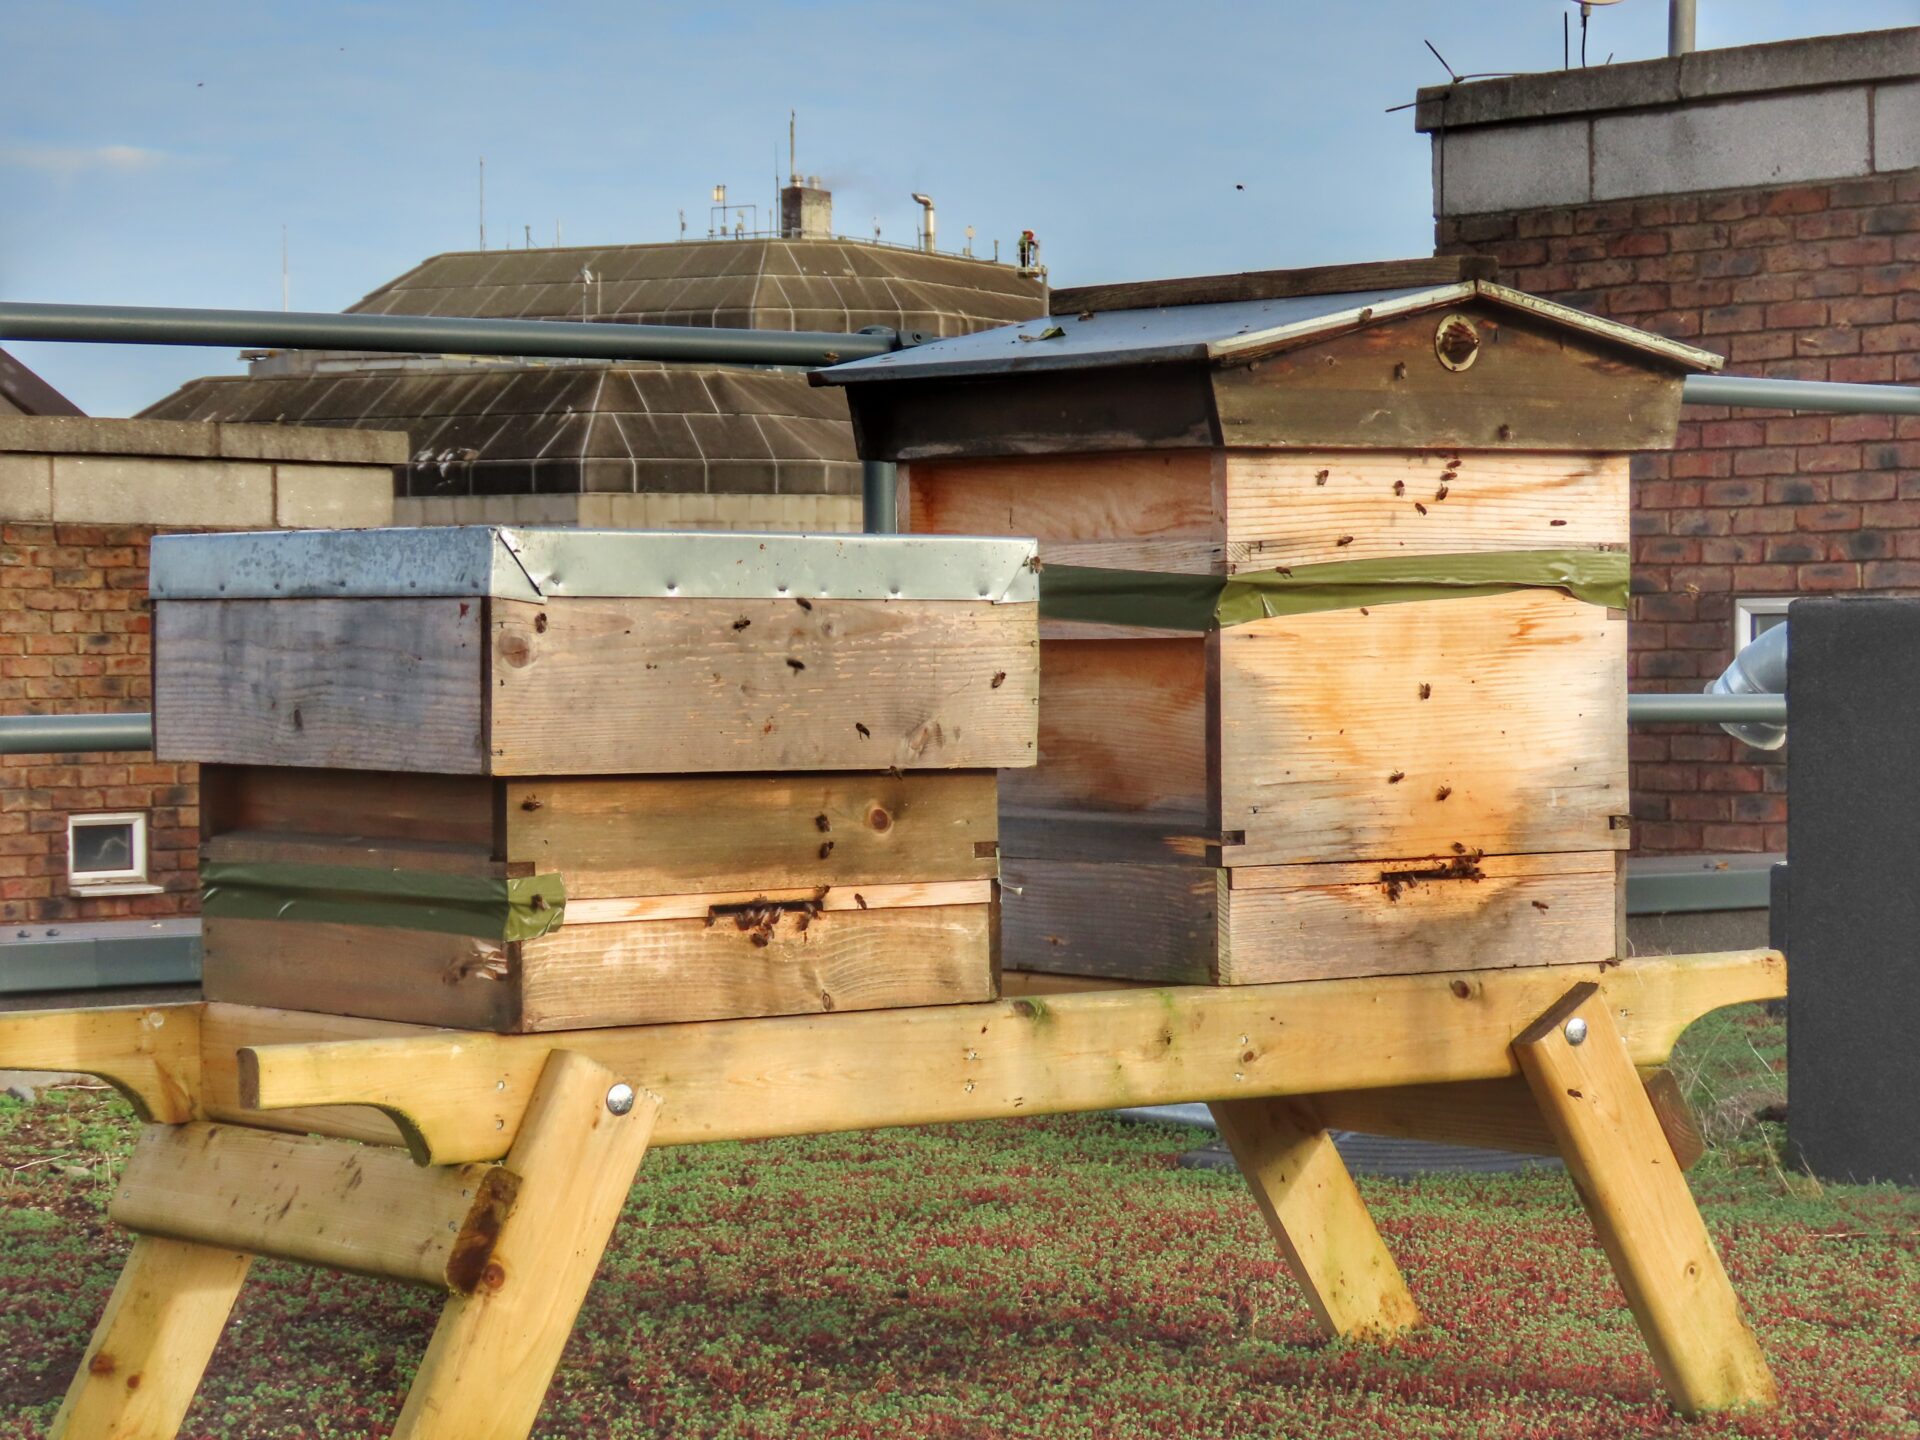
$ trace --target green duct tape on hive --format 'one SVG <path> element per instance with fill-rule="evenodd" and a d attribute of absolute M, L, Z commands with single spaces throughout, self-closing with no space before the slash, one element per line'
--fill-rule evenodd
<path fill-rule="evenodd" d="M 1043 618 L 1201 632 L 1281 616 L 1427 600 L 1493 595 L 1533 588 L 1551 588 L 1597 606 L 1624 609 L 1628 601 L 1631 562 L 1625 552 L 1572 549 L 1364 559 L 1227 575 L 1198 575 L 1046 565 L 1041 574 L 1040 612 Z"/>
<path fill-rule="evenodd" d="M 505 941 L 533 939 L 561 926 L 565 900 L 563 877 L 556 874 L 511 878 L 364 867 L 292 863 L 228 863 L 201 866 L 203 916 L 385 926 Z"/>

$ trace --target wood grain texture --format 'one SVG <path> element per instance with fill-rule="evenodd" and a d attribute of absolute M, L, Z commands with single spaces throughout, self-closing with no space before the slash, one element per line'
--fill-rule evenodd
<path fill-rule="evenodd" d="M 485 763 L 482 669 L 485 638 L 479 601 L 424 599 L 161 601 L 154 606 L 154 717 L 156 758 L 245 764 L 480 773 Z"/>
<path fill-rule="evenodd" d="M 1045 563 L 1206 573 L 1219 570 L 1223 557 L 1216 482 L 1217 451 L 1195 449 L 1180 451 L 918 462 L 903 469 L 902 480 L 910 495 L 909 516 L 914 533 L 1033 536 L 1039 540 Z"/>
<path fill-rule="evenodd" d="M 123 1171 L 109 1213 L 114 1222 L 134 1232 L 318 1265 L 334 1270 L 401 1280 L 443 1290 L 470 1290 L 490 1256 L 501 1222 L 510 1211 L 518 1178 L 500 1166 L 472 1165 L 421 1169 L 400 1151 L 339 1141 L 285 1136 L 241 1127 L 192 1123 L 144 1128 Z"/>
<path fill-rule="evenodd" d="M 973 880 L 830 887 L 775 887 L 694 894 L 568 900 L 565 921 L 570 926 L 653 920 L 707 919 L 717 912 L 740 912 L 772 904 L 810 908 L 814 915 L 991 903 L 994 896 L 993 880 Z"/>
<path fill-rule="evenodd" d="M 1478 256 L 1439 256 L 1399 260 L 1164 279 L 1062 288 L 1050 293 L 1049 314 L 1064 314 L 1164 307 L 1446 285 L 1474 279 L 1498 279 L 1498 264 L 1493 258 Z"/>
<path fill-rule="evenodd" d="M 1575 1184 L 1675 1405 L 1687 1414 L 1777 1402 L 1775 1383 L 1638 1076 L 1602 988 L 1587 982 L 1574 988 L 1514 1040 L 1514 1055 L 1559 1145 Z M 1582 1044 L 1572 1044 L 1564 1026 L 1577 1017 L 1586 1027 Z"/>
<path fill-rule="evenodd" d="M 504 782 L 505 856 L 565 876 L 569 898 L 682 894 L 751 888 L 898 883 L 993 877 L 996 873 L 996 777 L 991 771 L 801 773 L 758 775 L 526 779 Z"/>
<path fill-rule="evenodd" d="M 509 943 L 386 927 L 207 918 L 203 993 L 222 1003 L 313 1010 L 409 1023 L 510 1033 L 585 1026 L 655 1024 L 692 1020 L 980 1001 L 995 994 L 994 925 L 987 881 L 967 882 L 969 903 L 861 909 L 850 887 L 839 907 L 804 922 L 798 914 L 783 914 L 756 946 L 756 929 L 739 929 L 731 918 L 604 918 L 602 923 L 567 924 L 537 940 Z"/>
<path fill-rule="evenodd" d="M 1213 372 L 1212 388 L 1223 444 L 1231 448 L 1359 447 L 1399 449 L 1452 447 L 1617 452 L 1670 447 L 1677 429 L 1682 375 L 1641 357 L 1550 324 L 1478 301 L 1452 309 L 1387 320 Z M 1435 352 L 1436 330 L 1454 314 L 1467 315 L 1482 337 L 1474 364 L 1458 372 L 1443 367 Z"/>
<path fill-rule="evenodd" d="M 143 1122 L 178 1123 L 193 1118 L 201 1055 L 200 1006 L 188 1005 L 147 1007 L 138 1006 L 0 1013 L 0 1064 L 10 1069 L 85 1073 L 107 1081 L 129 1101 Z"/>
<path fill-rule="evenodd" d="M 1588 547 L 1625 549 L 1629 542 L 1629 469 L 1626 455 L 1464 451 L 1224 451 L 1226 568 L 1232 573 L 1358 559 Z"/>
<path fill-rule="evenodd" d="M 369 1104 L 385 1111 L 408 1133 L 417 1158 L 448 1164 L 505 1155 L 545 1057 L 555 1048 L 580 1049 L 635 1083 L 674 1094 L 661 1117 L 660 1144 L 680 1144 L 1168 1103 L 1503 1078 L 1517 1073 L 1511 1039 L 1560 996 L 1574 973 L 1559 966 L 1233 987 L 1113 988 L 979 1004 L 511 1036 L 441 1033 L 281 1011 L 209 1006 L 205 1034 L 237 1050 L 237 1061 L 205 1065 L 206 1108 L 231 1116 L 305 1107 L 304 1123 L 319 1128 L 336 1121 L 310 1107 Z M 1773 951 L 1633 959 L 1594 969 L 1636 1065 L 1664 1064 L 1682 1030 L 1710 1009 L 1785 994 L 1787 964 Z M 359 1024 L 369 1040 L 347 1040 Z"/>
<path fill-rule="evenodd" d="M 1025 766 L 1034 761 L 1037 699 L 1037 606 L 939 601 L 811 601 L 809 609 L 789 600 L 572 599 L 562 603 L 492 602 L 491 769 L 497 774 L 631 773 Z"/>
<path fill-rule="evenodd" d="M 233 831 L 252 830 L 388 842 L 438 842 L 492 848 L 494 841 L 493 787 L 484 779 L 464 776 L 258 766 L 205 765 L 200 770 L 202 829 L 206 837 Z"/>
<path fill-rule="evenodd" d="M 1553 591 L 1534 590 L 1477 598 L 1430 601 L 1262 620 L 1218 632 L 1222 827 L 1245 830 L 1245 844 L 1225 851 L 1229 865 L 1248 865 L 1450 854 L 1455 844 L 1492 854 L 1594 850 L 1624 846 L 1629 832 L 1613 827 L 1612 817 L 1628 813 L 1625 619 Z"/>
<path fill-rule="evenodd" d="M 318 923 L 208 916 L 203 921 L 203 993 L 210 1001 L 298 1009 L 469 1029 L 512 1031 L 523 1028 L 520 943 L 382 926 Z"/>
<path fill-rule="evenodd" d="M 1209 808 L 1207 757 L 1207 652 L 1204 637 L 1176 639 L 1108 641 L 1048 640 L 1040 645 L 1045 704 L 1040 714 L 1038 767 L 1001 776 L 1002 809 L 1038 810 L 1067 809 L 1100 812 L 1155 812 L 1202 825 Z"/>
<path fill-rule="evenodd" d="M 1216 1102 L 1209 1106 L 1221 1136 L 1226 1142 L 1287 1265 L 1296 1278 L 1324 1335 L 1384 1340 L 1420 1324 L 1419 1312 L 1327 1130 L 1305 1103 L 1264 1099 Z"/>
<path fill-rule="evenodd" d="M 1241 868 L 1230 870 L 1218 969 L 1220 984 L 1257 984 L 1304 979 L 1507 967 L 1594 964 L 1615 958 L 1616 869 L 1614 851 L 1586 853 L 1482 857 L 1475 865 L 1484 879 L 1427 879 L 1389 885 L 1381 878 L 1437 868 L 1433 860 Z"/>
<path fill-rule="evenodd" d="M 252 1258 L 244 1253 L 152 1236 L 138 1236 L 49 1432 L 51 1440 L 171 1440 L 178 1432 L 249 1270 Z"/>
<path fill-rule="evenodd" d="M 604 1098 L 619 1075 L 576 1053 L 558 1052 L 548 1061 L 510 1155 L 509 1168 L 522 1178 L 519 1199 L 474 1293 L 453 1295 L 446 1304 L 393 1432 L 395 1440 L 521 1440 L 530 1433 L 578 1313 L 647 1147 L 661 1097 L 642 1091 L 630 1113 L 619 1117 L 608 1111 Z"/>
<path fill-rule="evenodd" d="M 1176 984 L 1211 984 L 1216 980 L 1228 896 L 1224 871 L 1190 866 L 1008 858 L 1003 867 L 1002 912 L 1004 962 L 1009 968 Z"/>
<path fill-rule="evenodd" d="M 349 837 L 238 829 L 214 836 L 202 844 L 202 860 L 215 863 L 324 865 L 504 878 L 510 874 L 531 874 L 533 867 L 523 864 L 516 868 L 490 858 L 490 847 L 484 843 L 394 840 L 384 837 Z M 369 812 L 369 825 L 379 825 L 381 816 Z"/>
<path fill-rule="evenodd" d="M 813 917 L 802 931 L 798 915 L 783 916 L 767 933 L 741 929 L 725 918 L 711 924 L 698 918 L 564 927 L 522 946 L 521 1009 L 517 1028 L 532 1031 L 587 1026 L 658 1024 L 726 1018 L 835 1012 L 984 1001 L 995 995 L 996 976 L 994 907 L 988 903 L 917 908 L 832 911 Z"/>

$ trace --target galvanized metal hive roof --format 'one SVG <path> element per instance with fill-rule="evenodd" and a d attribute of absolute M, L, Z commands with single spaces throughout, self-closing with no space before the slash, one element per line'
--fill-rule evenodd
<path fill-rule="evenodd" d="M 850 332 L 875 325 L 948 337 L 1046 312 L 1046 284 L 995 262 L 840 240 L 744 239 L 640 245 L 448 253 L 432 257 L 349 308 L 351 313 L 508 318 L 588 319 L 779 330 Z M 590 287 L 582 282 L 583 268 L 595 277 Z"/>
<path fill-rule="evenodd" d="M 1169 363 L 1232 364 L 1281 348 L 1408 314 L 1479 299 L 1620 345 L 1683 370 L 1717 370 L 1725 362 L 1717 355 L 1487 281 L 1476 280 L 1433 286 L 1055 315 L 814 371 L 816 384 L 851 385 L 881 381 L 1108 368 Z"/>
<path fill-rule="evenodd" d="M 409 496 L 604 493 L 857 493 L 859 469 L 843 397 L 809 388 L 804 375 L 794 371 L 627 364 L 483 367 L 258 377 L 213 377 L 193 381 L 142 414 L 151 418 L 234 421 L 406 430 L 413 458 L 399 475 L 399 493 Z"/>
<path fill-rule="evenodd" d="M 150 584 L 155 599 L 496 596 L 528 600 L 570 597 L 910 599 L 1032 605 L 1038 598 L 1037 543 L 1018 537 L 743 535 L 531 527 L 459 526 L 452 527 L 246 532 L 160 536 L 153 543 Z"/>

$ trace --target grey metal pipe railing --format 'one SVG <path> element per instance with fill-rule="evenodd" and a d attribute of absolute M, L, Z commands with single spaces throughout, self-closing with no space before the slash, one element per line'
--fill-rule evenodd
<path fill-rule="evenodd" d="M 41 715 L 0 717 L 0 755 L 73 753 L 101 751 L 144 751 L 152 748 L 151 715 L 141 713 L 106 715 Z M 1628 717 L 1631 724 L 1748 722 L 1782 724 L 1787 720 L 1785 695 L 1719 695 L 1682 693 L 1632 695 L 1628 697 Z"/>
<path fill-rule="evenodd" d="M 1683 381 L 1683 402 L 1689 404 L 1845 413 L 1920 415 L 1920 387 L 1888 384 L 1864 384 L 1713 375 L 1691 375 Z"/>
<path fill-rule="evenodd" d="M 1677 723 L 1701 724 L 1756 723 L 1783 725 L 1787 722 L 1787 697 L 1782 694 L 1728 694 L 1677 693 L 1629 695 L 1628 716 L 1630 724 Z"/>
<path fill-rule="evenodd" d="M 153 742 L 151 715 L 146 713 L 0 716 L 0 755 L 132 751 L 150 751 Z"/>
<path fill-rule="evenodd" d="M 898 531 L 897 506 L 898 471 L 894 462 L 868 460 L 862 464 L 863 502 L 863 531 L 872 534 L 892 534 Z"/>
<path fill-rule="evenodd" d="M 886 353 L 900 347 L 894 333 L 793 332 L 596 322 L 78 305 L 0 302 L 0 339 L 80 342 L 516 356 L 585 359 L 774 364 L 815 367 Z"/>

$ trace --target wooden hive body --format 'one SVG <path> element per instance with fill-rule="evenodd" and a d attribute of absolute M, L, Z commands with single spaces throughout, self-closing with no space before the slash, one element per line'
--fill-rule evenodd
<path fill-rule="evenodd" d="M 1087 362 L 1044 367 L 1044 339 L 1014 340 L 1014 370 L 983 369 L 961 348 L 951 377 L 930 353 L 895 383 L 848 383 L 868 452 L 902 460 L 901 527 L 919 533 L 1035 535 L 1043 558 L 1040 763 L 1003 781 L 1004 961 L 1013 968 L 1167 981 L 1224 983 L 1602 960 L 1622 953 L 1619 855 L 1628 843 L 1624 570 L 1629 537 L 1629 450 L 1670 443 L 1682 377 L 1699 352 L 1566 317 L 1468 277 L 1427 297 L 1387 294 L 1363 272 L 1318 306 L 1326 323 L 1238 353 L 1246 307 L 1201 300 L 1202 324 L 1161 304 L 1157 288 L 1056 297 L 1054 321 Z M 1199 325 L 1225 334 L 1225 356 L 1170 344 Z M 1283 275 L 1248 280 L 1301 310 Z M 1547 578 L 1591 569 L 1608 583 L 1555 587 Z M 1347 587 L 1314 606 L 1295 597 L 1323 581 Z M 1085 352 L 1102 325 L 1119 338 L 1105 357 Z M 1464 586 L 1482 572 L 1514 582 Z"/>
<path fill-rule="evenodd" d="M 391 533 L 364 532 L 345 564 L 325 565 L 325 538 L 267 558 L 288 595 L 268 596 L 256 552 L 280 537 L 162 539 L 155 568 L 157 750 L 202 763 L 204 982 L 208 999 L 508 1032 L 989 1000 L 998 986 L 996 766 L 1030 764 L 1036 749 L 1037 636 L 1030 545 L 889 541 L 903 576 L 843 557 L 815 574 L 715 582 L 731 566 L 762 567 L 760 537 L 734 537 L 718 568 L 662 576 L 658 594 L 607 595 L 579 563 L 532 601 L 495 577 L 411 575 L 437 595 L 367 594 L 408 584 Z M 613 584 L 646 591 L 645 561 L 628 536 L 613 572 Z M 766 536 L 781 555 L 846 542 Z"/>

